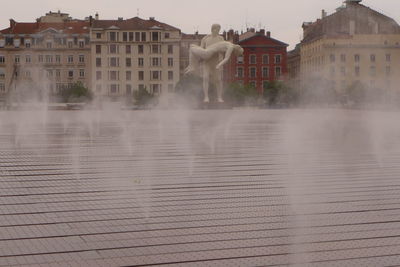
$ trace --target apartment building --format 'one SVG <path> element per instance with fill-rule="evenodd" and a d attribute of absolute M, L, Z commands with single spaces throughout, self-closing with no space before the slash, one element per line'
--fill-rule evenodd
<path fill-rule="evenodd" d="M 238 44 L 241 45 L 244 50 L 243 56 L 234 56 L 230 64 L 225 69 L 225 79 L 227 83 L 238 82 L 244 84 L 250 84 L 261 93 L 266 88 L 270 82 L 283 80 L 285 75 L 287 74 L 287 44 L 271 37 L 271 33 L 264 30 L 261 30 L 256 32 L 255 29 L 249 29 L 248 31 L 240 35 L 233 33 L 233 31 L 228 32 L 226 39 Z"/>
<path fill-rule="evenodd" d="M 377 90 L 385 90 L 394 93 L 397 89 L 400 76 L 400 26 L 392 19 L 361 4 L 361 0 L 347 0 L 344 5 L 338 8 L 335 13 L 328 16 L 323 10 L 321 18 L 314 22 L 303 23 L 304 36 L 300 46 L 300 64 L 301 74 L 304 86 L 316 80 L 324 81 L 324 85 L 336 91 L 338 96 L 345 96 L 349 88 L 353 87 L 358 84 L 362 84 L 366 88 Z"/>
<path fill-rule="evenodd" d="M 116 20 L 99 20 L 97 16 L 92 24 L 90 35 L 91 35 L 91 57 L 93 64 L 92 72 L 93 82 L 93 89 L 97 95 L 113 97 L 131 96 L 135 90 L 142 88 L 148 90 L 151 94 L 173 93 L 176 84 L 179 80 L 180 76 L 179 68 L 181 31 L 179 29 L 151 18 L 147 20 L 136 17 L 129 19 L 120 18 Z"/>
<path fill-rule="evenodd" d="M 32 90 L 36 88 L 41 90 L 45 89 L 49 95 L 55 94 L 63 88 L 70 86 L 79 81 L 90 88 L 90 66 L 90 22 L 83 20 L 75 20 L 71 18 L 66 14 L 58 12 L 51 12 L 33 22 L 17 22 L 11 19 L 9 27 L 0 31 L 0 95 L 4 95 L 16 88 L 24 88 L 27 90 Z"/>

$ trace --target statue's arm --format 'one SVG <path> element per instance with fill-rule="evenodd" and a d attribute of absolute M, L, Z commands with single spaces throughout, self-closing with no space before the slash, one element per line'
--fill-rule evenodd
<path fill-rule="evenodd" d="M 206 42 L 207 36 L 205 37 L 203 37 L 201 41 L 200 47 L 204 48 L 205 50 L 206 46 Z"/>
<path fill-rule="evenodd" d="M 223 65 L 224 65 L 228 62 L 231 57 L 233 50 L 233 46 L 229 46 L 229 47 L 226 52 L 225 55 L 224 59 L 216 66 L 217 69 L 221 69 Z"/>

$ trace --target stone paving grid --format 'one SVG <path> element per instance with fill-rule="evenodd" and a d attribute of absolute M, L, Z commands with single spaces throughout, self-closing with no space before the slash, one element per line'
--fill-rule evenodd
<path fill-rule="evenodd" d="M 13 124 L 3 124 L 0 133 L 0 266 L 26 265 L 33 266 L 142 266 L 164 265 L 185 266 L 271 266 L 279 265 L 330 266 L 394 266 L 400 264 L 400 203 L 398 197 L 400 189 L 400 150 L 395 146 L 378 155 L 358 136 L 342 146 L 326 140 L 330 135 L 319 134 L 310 138 L 296 137 L 303 145 L 286 143 L 284 111 L 261 111 L 230 115 L 225 111 L 195 111 L 183 116 L 176 112 L 131 112 L 128 120 L 99 122 L 95 125 L 74 118 L 76 113 L 55 113 L 58 118 L 68 117 L 68 122 L 63 124 L 54 119 L 45 126 L 31 127 L 29 132 L 17 133 Z M 360 132 L 359 125 L 355 124 L 345 132 Z M 333 137 L 343 138 L 343 132 L 337 132 Z M 347 119 L 340 116 L 339 120 L 347 126 Z M 325 125 L 316 123 L 315 130 Z M 349 143 L 357 149 L 348 150 Z"/>

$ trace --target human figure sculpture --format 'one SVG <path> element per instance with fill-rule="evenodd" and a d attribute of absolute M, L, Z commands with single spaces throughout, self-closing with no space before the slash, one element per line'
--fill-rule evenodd
<path fill-rule="evenodd" d="M 204 37 L 201 43 L 201 46 L 191 45 L 189 52 L 189 65 L 184 73 L 188 73 L 193 71 L 197 71 L 202 63 L 203 67 L 203 82 L 204 102 L 209 103 L 209 96 L 208 96 L 210 77 L 212 82 L 216 85 L 217 91 L 217 101 L 221 103 L 224 102 L 222 96 L 223 91 L 222 72 L 222 66 L 228 62 L 233 52 L 238 55 L 243 54 L 243 49 L 238 45 L 223 40 L 223 38 L 218 34 L 221 27 L 217 24 L 212 25 L 212 34 Z"/>

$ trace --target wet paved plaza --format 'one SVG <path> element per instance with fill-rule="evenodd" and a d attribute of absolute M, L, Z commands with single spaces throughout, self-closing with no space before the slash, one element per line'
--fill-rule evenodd
<path fill-rule="evenodd" d="M 0 112 L 0 266 L 155 266 L 160 265 L 183 266 L 400 266 L 400 113 L 333 110 L 313 110 L 135 111 L 102 111 Z"/>

